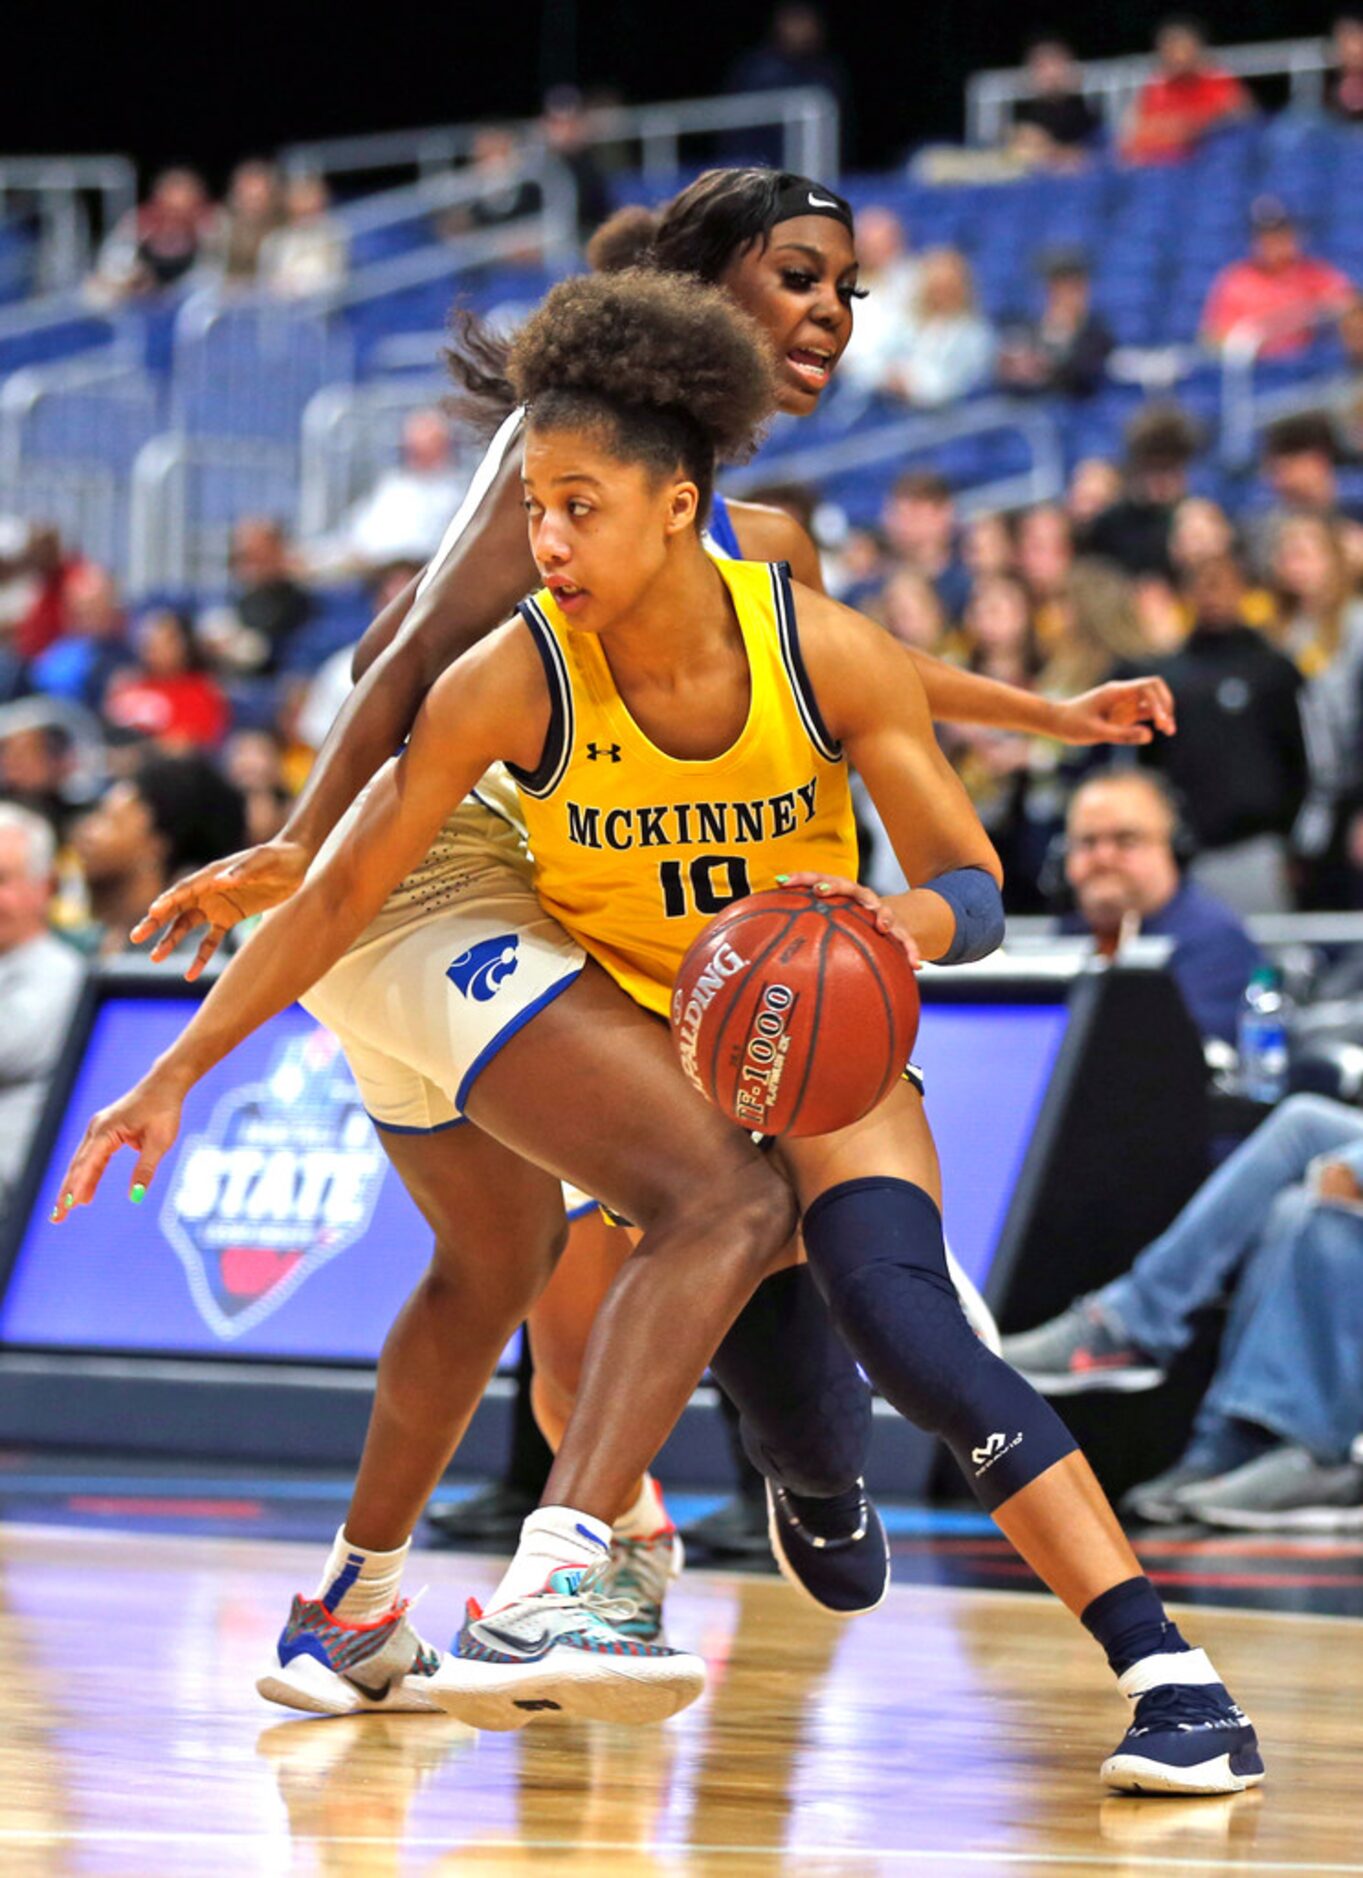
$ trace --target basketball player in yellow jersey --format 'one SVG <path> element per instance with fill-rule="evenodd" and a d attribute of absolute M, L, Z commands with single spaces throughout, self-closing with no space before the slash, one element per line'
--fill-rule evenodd
<path fill-rule="evenodd" d="M 655 741 L 618 689 L 619 641 L 571 624 L 599 602 L 597 594 L 552 568 L 556 544 L 540 524 L 550 584 L 520 609 L 554 678 L 557 698 L 543 756 L 534 774 L 516 772 L 540 900 L 639 1004 L 665 1017 L 679 957 L 719 909 L 774 882 L 794 865 L 843 877 L 856 871 L 857 847 L 845 759 L 823 724 L 802 666 L 791 584 L 785 568 L 738 560 L 717 563 L 720 586 L 705 610 L 698 593 L 692 618 L 700 623 L 708 609 L 738 628 L 734 651 L 747 667 L 747 692 L 726 747 L 704 754 L 729 732 L 721 658 L 700 675 L 704 694 L 692 705 L 669 696 L 667 745 L 678 742 L 670 726 L 682 716 L 694 727 L 683 740 L 694 756 Z M 539 448 L 527 450 L 526 475 L 533 516 L 541 514 L 535 465 Z M 649 651 L 662 637 L 645 624 L 639 644 Z M 702 640 L 689 664 L 710 666 Z M 718 720 L 705 708 L 709 701 L 725 711 Z"/>
<path fill-rule="evenodd" d="M 354 1498 L 317 1585 L 337 1621 L 370 1621 L 394 1605 L 411 1530 L 471 1415 L 486 1379 L 459 1359 L 469 1346 L 468 1290 L 493 1313 L 489 1270 L 502 1274 L 501 1316 L 529 1299 L 535 1414 L 555 1445 L 567 1424 L 594 1315 L 629 1250 L 629 1238 L 594 1215 L 578 1222 L 555 1266 L 565 1216 L 555 1183 L 508 1149 L 491 1113 L 498 1096 L 527 1138 L 529 1115 L 518 1057 L 528 1052 L 582 1065 L 583 1086 L 594 1086 L 595 1039 L 606 1026 L 620 1051 L 637 1059 L 643 1017 L 600 972 L 580 972 L 581 951 L 535 901 L 524 844 L 494 809 L 517 817 L 512 786 L 493 801 L 486 787 L 452 816 L 427 859 L 397 890 L 379 921 L 309 994 L 308 1008 L 338 1036 L 385 1151 L 435 1234 L 431 1262 L 386 1336 Z M 539 584 L 527 542 L 520 476 L 524 424 L 497 345 L 467 333 L 449 360 L 495 437 L 421 585 L 377 620 L 357 653 L 358 687 L 278 838 L 182 881 L 156 905 L 178 936 L 203 917 L 212 927 L 191 977 L 225 925 L 287 899 L 327 844 L 344 839 L 351 801 L 405 737 L 433 679 Z M 773 1539 L 784 1566 L 821 1605 L 847 1614 L 878 1602 L 889 1576 L 883 1533 L 859 1486 L 870 1432 L 870 1402 L 803 1269 L 785 1269 L 758 1287 L 715 1353 L 712 1368 L 770 1485 Z M 757 322 L 777 360 L 778 408 L 797 420 L 814 410 L 850 338 L 857 287 L 851 206 L 818 180 L 758 168 L 704 174 L 655 217 L 629 209 L 599 231 L 588 251 L 594 269 L 615 272 L 633 258 L 663 272 L 717 283 Z M 1160 681 L 1114 684 L 1061 704 L 913 653 L 935 716 L 986 722 L 1075 742 L 1148 740 L 1143 718 L 1173 729 Z M 662 1589 L 679 1553 L 655 1483 L 646 1478 L 616 1523 L 616 1584 L 642 1594 L 638 1635 L 656 1633 Z M 734 557 L 788 561 L 803 584 L 821 586 L 815 545 L 789 516 L 714 498 L 707 531 Z M 579 1130 L 581 1103 L 541 1116 L 538 1158 L 551 1157 Z M 496 981 L 443 974 L 453 961 L 507 960 L 516 968 Z M 477 1068 L 481 1126 L 459 1126 L 464 1076 Z M 686 1170 L 669 1164 L 677 1205 L 687 1202 Z M 341 1706 L 363 1698 L 341 1677 L 331 1692 Z M 767 1359 L 777 1341 L 787 1358 L 777 1373 Z M 557 982 L 565 992 L 551 1008 L 540 1003 Z"/>
<path fill-rule="evenodd" d="M 913 960 L 981 957 L 1002 935 L 998 861 L 962 789 L 937 749 L 921 684 L 895 643 L 859 616 L 760 567 L 722 572 L 699 539 L 717 452 L 739 453 L 770 406 L 768 369 L 758 337 L 720 294 L 685 283 L 626 277 L 564 283 L 515 341 L 510 368 L 529 415 L 523 468 L 532 547 L 547 590 L 435 685 L 403 759 L 376 784 L 348 839 L 230 966 L 152 1076 L 93 1122 L 68 1174 L 61 1211 L 89 1199 L 117 1145 L 136 1145 L 145 1181 L 173 1137 L 184 1090 L 249 1031 L 292 1000 L 357 937 L 488 764 L 507 760 L 524 796 L 543 901 L 638 1002 L 665 1009 L 676 965 L 711 903 L 788 874 L 844 867 L 851 852 L 843 758 L 861 770 L 913 889 L 875 908 Z M 936 1159 L 919 1091 L 902 1082 L 864 1121 L 832 1135 L 780 1144 L 800 1204 L 807 1257 L 837 1329 L 889 1401 L 949 1444 L 979 1497 L 1030 1564 L 1092 1631 L 1137 1709 L 1133 1728 L 1103 1769 L 1111 1784 L 1197 1793 L 1236 1791 L 1263 1778 L 1254 1733 L 1201 1651 L 1189 1649 L 1168 1619 L 1072 1439 L 1047 1405 L 970 1332 L 946 1271 Z M 587 1374 L 545 1498 L 485 1615 L 474 1607 L 431 1684 L 445 1708 L 483 1726 L 514 1726 L 547 1705 L 593 1715 L 661 1715 L 699 1692 L 699 1661 L 619 1634 L 620 1609 L 592 1599 L 593 1558 L 604 1559 L 612 1515 L 679 1413 L 734 1307 L 670 1245 L 650 1247 L 647 1235 L 603 1308 L 588 1351 Z M 613 1200 L 629 1180 L 614 1169 L 555 1168 Z M 759 1246 L 785 1223 L 763 1197 L 746 1230 Z"/>

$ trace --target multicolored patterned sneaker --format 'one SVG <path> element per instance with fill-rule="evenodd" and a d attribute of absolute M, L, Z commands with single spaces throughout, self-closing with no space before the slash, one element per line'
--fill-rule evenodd
<path fill-rule="evenodd" d="M 636 1612 L 617 1626 L 623 1634 L 644 1642 L 656 1642 L 663 1633 L 663 1603 L 670 1585 L 683 1570 L 685 1554 L 681 1538 L 670 1521 L 651 1536 L 640 1538 L 612 1535 L 609 1561 L 603 1567 L 597 1588 L 603 1595 L 632 1602 Z"/>
<path fill-rule="evenodd" d="M 357 1624 L 343 1622 L 318 1601 L 295 1595 L 288 1620 L 278 1640 L 274 1661 L 257 1680 L 256 1689 L 265 1699 L 306 1712 L 329 1715 L 379 1711 L 439 1712 L 441 1706 L 431 1693 L 431 1683 L 440 1665 L 440 1653 L 421 1639 L 407 1617 L 411 1600 L 402 1600 L 380 1618 Z"/>
<path fill-rule="evenodd" d="M 606 1560 L 586 1573 L 565 1568 L 553 1573 L 544 1590 L 515 1600 L 486 1614 L 470 1599 L 464 1625 L 428 1686 L 444 1711 L 477 1728 L 507 1730 L 553 1715 L 623 1722 L 663 1721 L 689 1704 L 704 1690 L 705 1666 L 701 1657 L 631 1636 L 625 1627 L 637 1615 L 634 1601 L 606 1597 L 599 1588 L 609 1565 Z"/>
<path fill-rule="evenodd" d="M 1119 1687 L 1136 1705 L 1132 1723 L 1116 1752 L 1103 1763 L 1100 1776 L 1108 1785 L 1126 1792 L 1212 1795 L 1239 1792 L 1264 1780 L 1265 1770 L 1254 1728 L 1242 1710 L 1235 1704 L 1203 1650 L 1147 1657 L 1119 1677 Z"/>

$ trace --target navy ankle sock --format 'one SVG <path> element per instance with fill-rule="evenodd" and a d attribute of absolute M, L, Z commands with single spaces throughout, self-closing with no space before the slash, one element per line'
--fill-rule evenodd
<path fill-rule="evenodd" d="M 1166 1615 L 1162 1601 L 1148 1577 L 1141 1575 L 1119 1583 L 1089 1602 L 1081 1614 L 1081 1621 L 1104 1650 L 1113 1673 L 1120 1676 L 1135 1663 L 1150 1655 L 1183 1652 L 1190 1647 Z"/>

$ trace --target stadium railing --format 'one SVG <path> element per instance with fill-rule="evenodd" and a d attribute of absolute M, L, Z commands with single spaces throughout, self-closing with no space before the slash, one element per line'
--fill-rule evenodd
<path fill-rule="evenodd" d="M 414 183 L 376 192 L 336 211 L 349 237 L 357 275 L 386 260 L 401 258 L 403 242 L 416 251 L 439 243 L 438 218 L 461 208 L 474 206 L 489 193 L 488 179 L 472 169 L 430 173 Z M 477 232 L 486 235 L 499 234 L 503 228 L 515 228 L 522 244 L 531 239 L 552 265 L 564 264 L 577 249 L 577 191 L 570 171 L 547 151 L 531 150 L 498 180 L 498 188 L 509 191 L 531 183 L 539 193 L 540 207 L 524 217 Z"/>
<path fill-rule="evenodd" d="M 905 460 L 990 433 L 1015 433 L 1023 439 L 1032 457 L 1028 470 L 973 483 L 957 491 L 957 510 L 961 517 L 1009 510 L 1052 499 L 1064 489 L 1064 449 L 1059 427 L 1050 413 L 1027 401 L 991 397 L 975 401 L 948 412 L 912 415 L 804 449 L 766 449 L 752 464 L 724 476 L 725 492 L 737 495 L 777 483 L 820 483 L 847 472 L 903 466 Z"/>
<path fill-rule="evenodd" d="M 259 439 L 167 432 L 154 437 L 139 451 L 132 468 L 128 557 L 128 592 L 135 601 L 153 594 L 222 594 L 230 584 L 230 540 L 233 523 L 244 515 L 263 514 L 294 526 L 298 500 L 297 455 L 295 447 Z"/>
<path fill-rule="evenodd" d="M 635 106 L 589 107 L 587 145 L 638 146 L 641 170 L 649 177 L 670 176 L 683 167 L 683 140 L 699 136 L 776 129 L 783 139 L 781 161 L 786 168 L 831 182 L 837 179 L 839 156 L 839 110 L 831 95 L 819 87 L 799 87 L 774 91 L 678 100 Z M 289 145 L 280 155 L 285 168 L 296 173 L 316 173 L 335 180 L 351 175 L 414 170 L 423 177 L 450 167 L 469 157 L 479 125 L 454 124 Z M 531 118 L 507 126 L 530 146 L 542 143 L 538 119 Z"/>
<path fill-rule="evenodd" d="M 162 387 L 141 365 L 124 357 L 102 354 L 19 370 L 0 381 L 0 486 L 17 493 L 4 507 L 35 519 L 49 516 L 42 501 L 54 489 L 61 499 L 61 512 L 49 518 L 78 526 L 72 537 L 121 577 L 127 573 L 128 550 L 127 478 L 138 449 L 163 426 Z"/>
<path fill-rule="evenodd" d="M 121 479 L 113 469 L 91 466 L 75 467 L 65 464 L 26 464 L 21 470 L 0 462 L 0 512 L 31 523 L 55 526 L 64 542 L 79 547 L 82 553 L 103 565 L 118 569 L 124 563 L 126 531 L 122 524 Z"/>
<path fill-rule="evenodd" d="M 408 372 L 355 384 L 341 382 L 325 386 L 311 398 L 302 417 L 298 531 L 305 541 L 328 534 L 350 506 L 368 492 L 383 471 L 399 459 L 402 423 L 412 412 L 439 406 L 451 390 L 447 376 L 430 368 L 438 353 L 439 337 L 434 335 L 424 373 Z"/>
<path fill-rule="evenodd" d="M 1265 391 L 1257 387 L 1255 375 L 1266 347 L 1281 334 L 1311 328 L 1321 332 L 1338 322 L 1339 307 L 1322 307 L 1313 309 L 1291 309 L 1271 319 L 1241 321 L 1231 330 L 1221 350 L 1220 451 L 1223 466 L 1232 473 L 1244 471 L 1253 461 L 1256 435 L 1268 421 L 1291 412 L 1316 408 L 1322 401 L 1323 383 L 1307 380 L 1291 388 Z M 1350 388 L 1348 379 L 1332 379 L 1332 392 L 1341 393 Z M 1324 402 L 1336 402 L 1333 394 Z"/>
<path fill-rule="evenodd" d="M 36 284 L 40 290 L 55 291 L 78 284 L 90 267 L 98 243 L 136 203 L 136 172 L 130 159 L 120 155 L 0 157 L 0 217 L 7 213 L 14 197 L 22 198 L 26 212 L 36 213 L 38 228 Z"/>
<path fill-rule="evenodd" d="M 1241 78 L 1287 78 L 1291 103 L 1305 109 L 1321 104 L 1325 75 L 1335 65 L 1329 39 L 1313 37 L 1212 47 L 1208 55 L 1217 66 Z M 966 90 L 966 133 L 969 144 L 986 147 L 999 144 L 1008 125 L 1013 105 L 1033 95 L 1026 67 L 978 71 L 968 80 Z M 1157 61 L 1146 53 L 1078 64 L 1080 90 L 1099 106 L 1108 125 L 1115 127 L 1144 83 L 1157 72 Z"/>

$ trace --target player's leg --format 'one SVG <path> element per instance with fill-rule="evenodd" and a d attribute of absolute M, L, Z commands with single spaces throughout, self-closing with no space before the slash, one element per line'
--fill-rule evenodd
<path fill-rule="evenodd" d="M 684 1082 L 664 1025 L 641 1014 L 598 969 L 589 964 L 562 992 L 486 1054 L 462 1098 L 466 1112 L 488 1132 L 638 1223 L 644 1236 L 612 1285 L 592 1327 L 576 1402 L 539 1512 L 527 1520 L 518 1552 L 484 1615 L 473 1610 L 441 1672 L 441 1696 L 452 1713 L 483 1726 L 518 1726 L 547 1707 L 617 1719 L 660 1718 L 693 1699 L 704 1682 L 701 1661 L 620 1635 L 582 1592 L 608 1558 L 611 1521 L 666 1437 L 740 1307 L 781 1255 L 795 1223 L 791 1191 L 755 1148 Z"/>
<path fill-rule="evenodd" d="M 638 1234 L 610 1222 L 595 1205 L 571 1221 L 566 1248 L 550 1280 L 538 1296 L 526 1322 L 535 1363 L 532 1399 L 536 1419 L 549 1445 L 557 1452 L 575 1404 L 586 1347 L 595 1317 L 623 1265 L 634 1249 Z M 638 1495 L 642 1477 L 627 1490 L 626 1503 Z"/>
<path fill-rule="evenodd" d="M 610 1222 L 594 1204 L 571 1221 L 567 1247 L 550 1281 L 536 1301 L 527 1323 L 535 1362 L 532 1395 L 536 1418 L 551 1448 L 558 1449 L 572 1413 L 592 1323 L 625 1259 L 632 1253 L 637 1234 Z M 683 1548 L 657 1480 L 650 1471 L 632 1485 L 612 1525 L 610 1566 L 600 1582 L 603 1593 L 633 1601 L 637 1610 L 622 1626 L 630 1636 L 651 1640 L 661 1636 L 664 1598 L 683 1565 Z"/>
<path fill-rule="evenodd" d="M 889 1588 L 889 1557 L 883 1528 L 862 1482 L 871 1426 L 870 1390 L 836 1332 L 794 1244 L 786 1268 L 766 1278 L 743 1308 L 710 1362 L 711 1373 L 738 1409 L 744 1449 L 769 1483 L 769 1524 L 773 1549 L 786 1579 L 822 1608 L 846 1616 L 875 1609 Z M 549 1442 L 556 1450 L 575 1401 L 590 1327 L 634 1241 L 598 1214 L 576 1221 L 568 1250 L 532 1311 L 530 1325 L 536 1360 L 536 1413 Z M 612 1582 L 641 1603 L 634 1634 L 657 1635 L 667 1582 L 680 1568 L 680 1548 L 655 1483 L 646 1475 L 614 1524 Z"/>
<path fill-rule="evenodd" d="M 362 1459 L 350 1506 L 311 1596 L 296 1599 L 274 1658 L 256 1686 L 267 1699 L 333 1715 L 377 1708 L 437 1710 L 430 1684 L 440 1659 L 416 1634 L 399 1599 L 401 1579 L 416 1521 L 469 1424 L 502 1350 L 551 1272 L 565 1235 L 561 1184 L 466 1123 L 421 1133 L 378 1129 L 385 1150 L 436 1237 L 430 1264 L 396 1318 L 384 1342 Z"/>
<path fill-rule="evenodd" d="M 1131 1733 L 1105 1765 L 1104 1776 L 1114 1785 L 1187 1792 L 1237 1791 L 1263 1777 L 1253 1732 L 1201 1651 L 1188 1650 L 1140 1567 L 1089 1466 L 1053 1410 L 970 1330 L 948 1274 L 942 1233 L 938 1163 L 919 1094 L 903 1084 L 870 1118 L 835 1135 L 784 1143 L 782 1153 L 798 1184 L 810 1263 L 839 1331 L 881 1392 L 907 1417 L 945 1440 L 981 1501 L 1025 1559 L 1102 1644 L 1125 1692 L 1140 1704 Z"/>
<path fill-rule="evenodd" d="M 643 1233 L 635 1253 L 625 1260 L 593 1322 L 573 1412 L 550 1479 L 548 1497 L 604 1519 L 613 1517 L 677 1419 L 715 1349 L 758 1282 L 779 1262 L 794 1225 L 794 1205 L 787 1185 L 746 1138 L 691 1089 L 680 1074 L 666 1027 L 631 1005 L 599 969 L 589 964 L 567 990 L 514 1035 L 484 1064 L 465 1099 L 466 1112 L 485 1130 L 637 1223 Z"/>
<path fill-rule="evenodd" d="M 468 1124 L 427 1135 L 399 1135 L 379 1129 L 387 1154 L 436 1237 L 430 1265 L 388 1332 L 380 1358 L 374 1407 L 346 1524 L 347 1534 L 365 1547 L 384 1548 L 405 1541 L 460 1442 L 504 1348 L 549 1280 L 567 1236 L 560 1183 Z"/>

